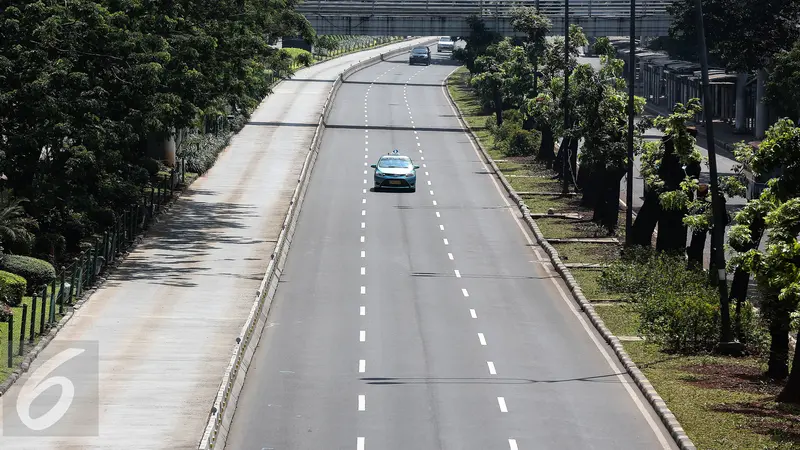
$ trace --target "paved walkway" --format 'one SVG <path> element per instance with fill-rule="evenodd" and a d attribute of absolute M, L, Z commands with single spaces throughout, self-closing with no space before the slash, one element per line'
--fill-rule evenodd
<path fill-rule="evenodd" d="M 99 342 L 99 403 L 87 396 L 86 388 L 93 372 L 91 361 L 85 360 L 64 369 L 75 384 L 76 398 L 57 427 L 57 436 L 29 438 L 9 436 L 15 413 L 14 403 L 31 372 L 26 373 L 3 397 L 1 449 L 28 448 L 184 449 L 196 448 L 236 338 L 246 318 L 274 246 L 326 95 L 337 75 L 359 61 L 409 44 L 402 43 L 346 56 L 298 71 L 294 79 L 281 83 L 254 113 L 250 123 L 234 138 L 213 169 L 195 183 L 137 249 L 77 313 L 35 362 L 32 370 L 55 355 L 57 346 L 75 340 Z M 65 431 L 80 434 L 99 414 L 99 428 L 89 436 L 64 436 Z M 50 409 L 51 402 L 40 412 L 41 404 L 34 403 L 33 418 Z"/>

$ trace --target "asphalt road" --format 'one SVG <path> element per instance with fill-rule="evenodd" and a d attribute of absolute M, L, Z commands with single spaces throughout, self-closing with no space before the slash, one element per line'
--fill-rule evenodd
<path fill-rule="evenodd" d="M 338 92 L 324 138 L 270 319 L 248 373 L 228 440 L 228 449 L 568 449 L 643 449 L 674 448 L 668 434 L 606 347 L 569 300 L 540 248 L 534 246 L 457 121 L 440 84 L 455 66 L 434 50 L 435 63 L 428 67 L 407 65 L 405 55 L 356 73 Z M 372 171 L 368 165 L 396 147 L 419 163 L 417 193 L 372 192 Z"/>

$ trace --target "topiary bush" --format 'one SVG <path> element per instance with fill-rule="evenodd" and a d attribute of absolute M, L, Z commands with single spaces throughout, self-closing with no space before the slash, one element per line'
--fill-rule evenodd
<path fill-rule="evenodd" d="M 0 269 L 20 276 L 27 281 L 27 288 L 26 293 L 30 294 L 53 281 L 56 277 L 56 273 L 54 267 L 49 263 L 45 261 L 31 257 L 16 255 L 4 255 L 0 261 Z"/>
<path fill-rule="evenodd" d="M 22 277 L 6 271 L 0 271 L 0 302 L 3 302 L 13 307 L 19 306 L 27 290 L 27 281 Z"/>

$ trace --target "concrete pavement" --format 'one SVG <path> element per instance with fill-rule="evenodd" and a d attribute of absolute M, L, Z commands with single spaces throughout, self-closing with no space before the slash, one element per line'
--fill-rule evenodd
<path fill-rule="evenodd" d="M 534 245 L 464 133 L 440 85 L 455 66 L 434 51 L 435 65 L 410 67 L 402 56 L 358 72 L 342 85 L 332 111 L 267 328 L 251 363 L 228 440 L 227 448 L 486 449 L 566 449 L 675 448 L 668 434 L 596 333 L 583 322 L 555 273 L 546 269 L 546 255 Z M 372 162 L 396 147 L 419 163 L 417 193 L 372 192 Z"/>
<path fill-rule="evenodd" d="M 281 83 L 254 113 L 249 124 L 233 139 L 212 170 L 194 183 L 165 218 L 155 226 L 144 241 L 75 314 L 50 345 L 77 340 L 99 342 L 99 403 L 78 396 L 58 426 L 76 431 L 99 410 L 99 427 L 95 436 L 12 437 L 5 428 L 0 444 L 3 449 L 22 448 L 124 448 L 175 449 L 196 447 L 234 343 L 252 305 L 253 296 L 267 266 L 324 101 L 336 76 L 359 61 L 409 44 L 401 43 L 345 56 L 298 71 L 294 79 Z M 22 386 L 31 374 L 29 370 L 2 398 L 2 424 L 9 425 L 6 414 L 12 411 Z M 55 348 L 47 347 L 33 364 L 32 371 L 54 356 Z M 78 384 L 86 378 L 90 365 L 75 368 L 69 375 Z"/>

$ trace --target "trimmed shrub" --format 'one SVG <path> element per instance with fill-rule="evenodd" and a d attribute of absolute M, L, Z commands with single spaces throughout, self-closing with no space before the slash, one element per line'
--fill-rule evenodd
<path fill-rule="evenodd" d="M 297 55 L 296 60 L 299 63 L 307 67 L 311 65 L 313 61 L 312 55 L 309 53 L 301 53 Z"/>
<path fill-rule="evenodd" d="M 56 273 L 54 267 L 49 263 L 45 261 L 31 257 L 15 255 L 4 255 L 0 263 L 0 269 L 20 276 L 27 281 L 27 293 L 30 294 L 36 290 L 52 282 L 56 277 Z"/>
<path fill-rule="evenodd" d="M 187 166 L 187 170 L 201 175 L 208 171 L 214 164 L 219 154 L 227 145 L 233 133 L 213 134 L 194 134 L 186 138 L 183 142 L 178 156 L 186 158 Z"/>
<path fill-rule="evenodd" d="M 507 146 L 506 155 L 511 156 L 530 156 L 535 154 L 539 147 L 541 138 L 538 132 L 530 131 L 520 128 L 514 130 L 509 137 Z"/>
<path fill-rule="evenodd" d="M 13 311 L 10 306 L 2 302 L 0 302 L 0 323 L 9 321 L 9 318 L 13 316 Z"/>
<path fill-rule="evenodd" d="M 6 271 L 0 271 L 0 302 L 3 302 L 13 307 L 19 306 L 21 303 L 27 289 L 27 281 L 22 277 Z"/>

